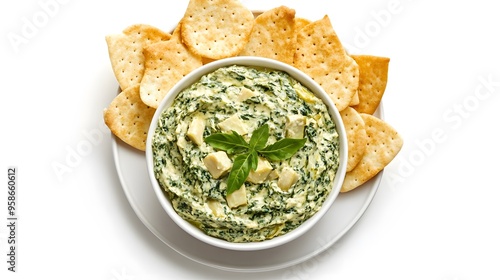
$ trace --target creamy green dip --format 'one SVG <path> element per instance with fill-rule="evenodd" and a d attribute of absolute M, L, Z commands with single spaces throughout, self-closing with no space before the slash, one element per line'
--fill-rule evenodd
<path fill-rule="evenodd" d="M 296 228 L 318 211 L 330 192 L 339 163 L 339 140 L 335 125 L 328 112 L 326 105 L 303 86 L 284 72 L 243 66 L 229 66 L 217 70 L 204 76 L 198 81 L 178 94 L 171 106 L 162 112 L 152 141 L 153 149 L 154 173 L 160 185 L 164 189 L 174 208 L 180 216 L 198 227 L 208 235 L 234 242 L 245 242 L 260 241 L 284 234 Z M 261 183 L 244 182 L 246 204 L 231 208 L 227 203 L 226 192 L 227 173 L 215 179 L 204 163 L 204 158 L 217 151 L 202 139 L 212 134 L 224 132 L 220 124 L 231 118 L 229 130 L 236 130 L 248 141 L 253 131 L 264 124 L 269 124 L 268 145 L 286 137 L 308 138 L 306 144 L 291 158 L 280 162 L 268 161 L 272 169 Z M 284 170 L 291 170 L 298 178 L 286 189 L 277 185 L 281 174 L 285 174 Z M 201 142 L 195 141 L 189 126 L 201 125 Z M 228 158 L 233 161 L 234 155 L 228 154 Z M 298 121 L 302 123 L 298 125 L 289 124 Z"/>

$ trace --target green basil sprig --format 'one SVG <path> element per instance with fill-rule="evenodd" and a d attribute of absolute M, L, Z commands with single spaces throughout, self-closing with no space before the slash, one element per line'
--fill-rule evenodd
<path fill-rule="evenodd" d="M 256 170 L 258 163 L 258 154 L 274 161 L 278 161 L 287 159 L 291 157 L 304 146 L 307 138 L 299 139 L 285 138 L 278 141 L 273 144 L 266 146 L 269 136 L 269 126 L 265 124 L 253 132 L 248 144 L 243 137 L 233 130 L 232 133 L 215 133 L 205 138 L 205 142 L 209 144 L 216 149 L 223 150 L 230 154 L 237 154 L 233 161 L 233 165 L 230 171 L 227 182 L 227 195 L 237 190 L 243 185 L 251 170 Z"/>

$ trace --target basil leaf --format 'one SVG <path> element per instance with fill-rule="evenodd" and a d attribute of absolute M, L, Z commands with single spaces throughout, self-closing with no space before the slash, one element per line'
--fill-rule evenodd
<path fill-rule="evenodd" d="M 269 137 L 269 128 L 268 124 L 264 124 L 264 125 L 255 130 L 252 134 L 250 141 L 250 149 L 253 150 L 259 150 L 264 148 L 265 147 Z"/>
<path fill-rule="evenodd" d="M 234 131 L 230 134 L 226 133 L 216 133 L 209 136 L 204 139 L 206 143 L 210 144 L 214 148 L 226 151 L 229 153 L 233 153 L 244 150 L 249 148 L 248 144 L 241 135 Z"/>
<path fill-rule="evenodd" d="M 255 171 L 257 169 L 258 165 L 258 155 L 256 151 L 252 150 L 250 153 L 251 157 L 250 162 L 250 169 Z"/>
<path fill-rule="evenodd" d="M 299 150 L 303 147 L 306 142 L 306 138 L 300 139 L 285 138 L 278 141 L 273 144 L 268 146 L 263 149 L 258 151 L 260 153 L 270 160 L 274 160 L 276 161 L 283 160 L 287 159 L 291 157 Z"/>
<path fill-rule="evenodd" d="M 259 153 L 269 159 L 277 161 L 287 159 L 301 149 L 306 142 L 306 138 L 302 139 L 296 139 L 286 138 L 266 147 L 269 136 L 269 128 L 268 124 L 264 124 L 253 132 L 248 144 L 243 137 L 233 130 L 232 133 L 216 133 L 209 136 L 204 139 L 206 143 L 210 144 L 213 148 L 223 150 L 229 153 L 243 153 L 235 156 L 227 181 L 227 189 L 226 191 L 228 195 L 237 190 L 244 184 L 251 170 L 256 170 L 258 166 Z"/>
<path fill-rule="evenodd" d="M 253 159 L 252 153 L 245 153 L 239 155 L 235 157 L 232 168 L 229 174 L 227 182 L 227 195 L 228 195 L 237 190 L 243 185 L 249 174 L 251 167 Z"/>

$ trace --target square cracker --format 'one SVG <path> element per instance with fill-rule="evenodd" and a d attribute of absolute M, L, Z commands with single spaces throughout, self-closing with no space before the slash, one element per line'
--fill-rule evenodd
<path fill-rule="evenodd" d="M 144 24 L 136 24 L 128 27 L 120 34 L 107 35 L 105 38 L 108 48 L 109 56 L 113 71 L 121 89 L 124 90 L 129 87 L 134 85 L 140 83 L 144 72 L 144 60 L 143 49 L 147 46 L 156 42 L 169 40 L 171 36 L 169 33 L 166 33 L 155 27 Z"/>
<path fill-rule="evenodd" d="M 254 16 L 251 10 L 247 9 L 239 0 L 190 0 L 187 8 L 181 22 L 182 26 L 181 31 L 182 40 L 191 51 L 199 56 L 214 59 L 219 59 L 238 55 L 243 49 L 247 43 L 254 24 Z"/>
<path fill-rule="evenodd" d="M 365 128 L 368 138 L 366 149 L 363 157 L 361 160 L 352 171 L 346 173 L 341 192 L 348 192 L 360 186 L 375 176 L 389 164 L 399 152 L 402 148 L 403 142 L 402 138 L 395 129 L 384 121 L 370 114 L 360 113 L 361 116 L 365 124 Z"/>
<path fill-rule="evenodd" d="M 332 26 L 328 16 L 324 16 L 321 20 L 315 21 L 301 28 L 297 33 L 297 49 L 294 58 L 294 66 L 306 73 L 322 87 L 330 97 L 335 104 L 338 110 L 341 111 L 346 108 L 357 91 L 358 85 L 359 71 L 358 66 L 354 59 L 347 54 L 343 47 Z"/>
<path fill-rule="evenodd" d="M 189 73 L 202 65 L 202 58 L 192 53 L 181 41 L 179 28 L 183 28 L 179 26 L 174 31 L 171 39 L 168 41 L 159 42 L 146 47 L 144 51 L 145 59 L 145 69 L 143 77 L 140 84 L 140 97 L 144 103 L 154 108 L 158 107 L 161 101 L 171 88 L 180 80 Z"/>
<path fill-rule="evenodd" d="M 143 151 L 145 150 L 147 135 L 151 121 L 156 110 L 144 104 L 140 98 L 139 93 L 139 83 L 126 89 L 116 96 L 110 104 L 104 111 L 104 120 L 106 125 L 108 126 L 112 133 L 126 143 L 139 150 Z"/>
<path fill-rule="evenodd" d="M 359 112 L 361 113 L 374 114 L 380 103 L 386 88 L 388 77 L 388 68 L 390 59 L 385 57 L 381 57 L 369 55 L 352 55 L 352 56 L 359 66 L 359 85 L 358 89 L 359 103 L 353 107 Z"/>
<path fill-rule="evenodd" d="M 248 42 L 240 55 L 256 56 L 270 58 L 289 64 L 293 64 L 293 57 L 295 50 L 295 33 L 294 29 L 295 21 L 295 10 L 289 8 L 284 6 L 281 6 L 264 12 L 255 18 L 254 26 Z"/>

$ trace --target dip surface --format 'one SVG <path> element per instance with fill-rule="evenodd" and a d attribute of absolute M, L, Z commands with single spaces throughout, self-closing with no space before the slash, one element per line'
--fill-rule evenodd
<path fill-rule="evenodd" d="M 180 92 L 171 106 L 162 112 L 152 140 L 153 161 L 155 177 L 167 195 L 177 213 L 209 235 L 232 242 L 247 242 L 260 241 L 284 234 L 296 228 L 318 211 L 330 192 L 339 163 L 339 140 L 336 128 L 323 102 L 285 72 L 242 66 L 223 67 L 204 76 L 197 82 Z M 215 133 L 231 133 L 223 129 L 235 130 L 248 141 L 254 130 L 265 124 L 269 125 L 268 145 L 287 137 L 308 139 L 306 143 L 291 159 L 280 161 L 268 161 L 272 170 L 262 183 L 245 182 L 246 203 L 237 207 L 229 207 L 226 198 L 227 174 L 215 179 L 204 164 L 204 157 L 218 151 L 202 140 L 195 142 L 189 134 L 190 126 L 201 123 L 203 138 Z M 298 178 L 285 191 L 277 185 L 281 175 L 285 176 L 290 169 Z M 227 154 L 231 162 L 235 155 Z M 296 121 L 303 123 L 294 127 Z M 218 125 L 226 121 L 227 126 Z"/>

